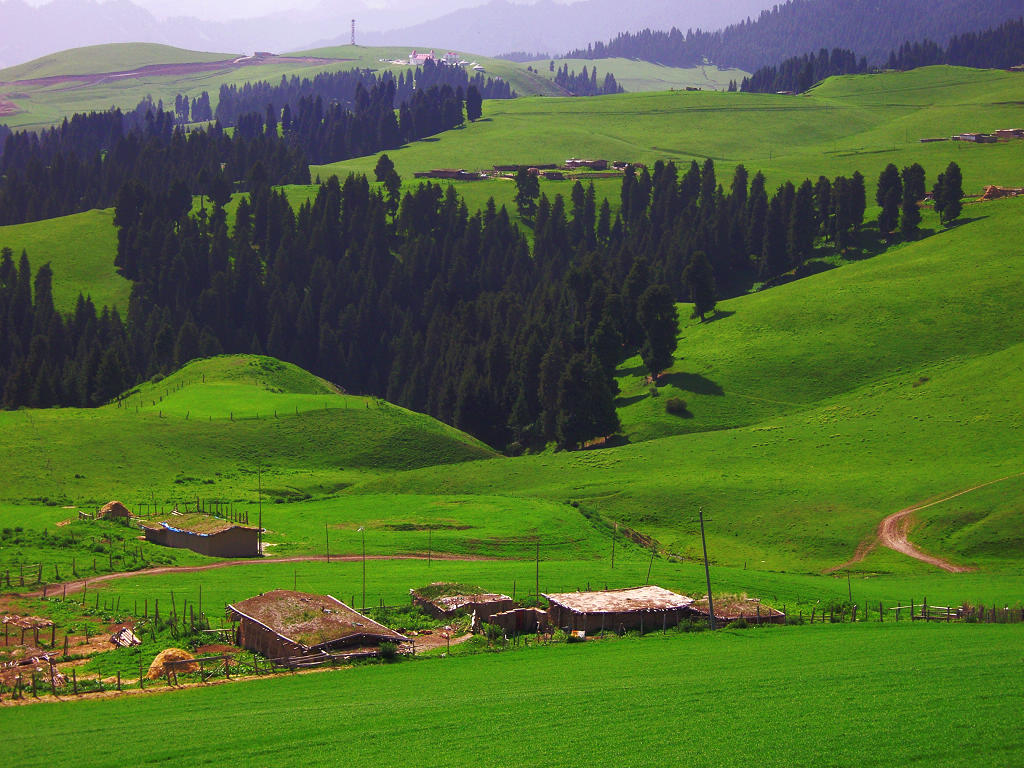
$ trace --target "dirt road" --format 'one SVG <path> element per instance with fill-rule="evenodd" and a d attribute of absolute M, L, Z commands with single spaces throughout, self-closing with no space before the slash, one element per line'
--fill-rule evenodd
<path fill-rule="evenodd" d="M 974 571 L 973 567 L 956 565 L 944 559 L 925 553 L 908 540 L 908 534 L 914 513 L 950 500 L 982 488 L 1024 475 L 1024 471 L 974 486 L 931 501 L 923 502 L 901 510 L 886 517 L 880 522 L 873 537 L 861 543 L 850 560 L 825 572 L 830 573 L 844 569 L 851 565 L 864 560 L 868 553 L 880 545 L 930 564 L 952 573 L 960 573 Z"/>
<path fill-rule="evenodd" d="M 56 589 L 66 590 L 66 594 L 73 594 L 82 590 L 86 584 L 90 586 L 120 579 L 170 573 L 191 573 L 238 566 L 260 564 L 310 562 L 326 562 L 328 557 L 319 555 L 229 560 L 195 566 L 166 566 L 105 574 L 79 581 L 47 585 L 47 593 L 53 595 Z M 427 555 L 410 554 L 408 555 L 367 555 L 365 560 L 428 560 Z M 432 553 L 430 559 L 452 561 L 481 561 L 489 558 Z M 361 555 L 331 555 L 330 562 L 357 562 L 363 559 Z M 24 597 L 34 598 L 44 596 L 41 588 L 33 591 L 8 595 L 13 598 Z"/>

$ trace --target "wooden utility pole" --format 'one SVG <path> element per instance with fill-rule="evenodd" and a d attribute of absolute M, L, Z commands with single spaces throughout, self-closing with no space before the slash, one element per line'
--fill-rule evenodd
<path fill-rule="evenodd" d="M 538 538 L 536 542 L 535 574 L 535 594 L 538 601 L 540 596 L 539 589 L 539 557 L 540 539 Z"/>
<path fill-rule="evenodd" d="M 362 609 L 365 610 L 366 606 L 366 561 L 365 538 L 365 526 L 360 526 L 359 530 L 362 535 Z"/>
<path fill-rule="evenodd" d="M 714 631 L 714 616 L 709 567 L 704 527 L 703 511 L 701 506 L 699 513 L 704 561 L 706 574 L 707 593 L 709 608 L 709 628 Z"/>
<path fill-rule="evenodd" d="M 262 501 L 261 478 L 261 463 L 258 462 L 258 556 L 263 556 L 262 547 Z"/>
<path fill-rule="evenodd" d="M 616 537 L 617 535 L 618 523 L 616 522 L 613 529 L 612 543 L 611 562 L 611 569 L 614 569 L 615 555 Z"/>
<path fill-rule="evenodd" d="M 330 563 L 329 538 L 329 526 L 327 522 L 325 522 L 325 530 L 326 552 L 326 558 L 328 563 Z"/>

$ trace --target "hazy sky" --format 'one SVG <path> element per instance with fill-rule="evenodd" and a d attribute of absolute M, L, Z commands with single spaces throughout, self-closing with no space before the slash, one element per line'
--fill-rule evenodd
<path fill-rule="evenodd" d="M 446 12 L 463 7 L 470 7 L 483 4 L 489 0 L 129 0 L 134 4 L 146 9 L 158 18 L 178 16 L 191 16 L 212 20 L 223 20 L 254 17 L 294 10 L 309 10 L 322 5 L 345 16 L 351 11 L 357 16 L 360 7 L 407 9 L 434 9 L 430 16 L 441 15 Z M 28 4 L 37 6 L 45 4 L 52 0 L 25 0 Z M 512 0 L 516 2 L 531 3 L 535 0 Z M 556 2 L 573 2 L 573 0 L 556 0 Z"/>

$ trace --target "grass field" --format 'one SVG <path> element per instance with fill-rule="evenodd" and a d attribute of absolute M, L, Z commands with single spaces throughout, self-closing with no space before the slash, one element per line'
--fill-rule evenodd
<path fill-rule="evenodd" d="M 921 137 L 947 136 L 969 130 L 985 131 L 1020 122 L 1020 77 L 1012 73 L 949 67 L 930 67 L 908 72 L 872 76 L 870 87 L 854 77 L 832 78 L 804 96 L 701 92 L 643 93 L 581 99 L 537 98 L 485 103 L 483 120 L 438 136 L 436 141 L 418 142 L 388 153 L 408 185 L 416 172 L 433 168 L 489 169 L 500 163 L 560 163 L 570 157 L 600 157 L 652 164 L 660 158 L 681 164 L 713 158 L 720 182 L 727 187 L 736 164 L 744 164 L 750 173 L 764 171 L 771 189 L 785 181 L 863 172 L 871 201 L 879 172 L 890 162 L 900 167 L 919 161 L 927 170 L 929 185 L 952 159 L 962 166 L 966 194 L 980 194 L 985 184 L 1019 186 L 1024 173 L 1021 144 L 969 145 L 960 142 L 918 143 Z M 458 184 L 471 207 L 482 207 L 489 196 L 513 210 L 514 186 L 504 179 Z M 313 175 L 371 173 L 378 157 L 373 156 L 313 168 Z M 618 200 L 620 181 L 596 180 L 598 199 Z M 544 181 L 541 189 L 550 197 L 561 192 L 567 199 L 573 182 Z"/>
<path fill-rule="evenodd" d="M 85 702 L 73 707 L 51 704 L 0 711 L 7 752 L 18 765 L 209 764 L 228 751 L 270 764 L 335 765 L 341 752 L 349 762 L 372 761 L 374 765 L 513 763 L 521 759 L 527 736 L 531 760 L 629 765 L 686 762 L 701 765 L 843 765 L 888 766 L 919 761 L 941 766 L 976 765 L 980 755 L 992 765 L 1012 765 L 1024 744 L 1018 724 L 1018 703 L 1024 691 L 1018 675 L 1008 674 L 1024 651 L 1024 635 L 1018 626 L 844 625 L 683 634 L 572 645 L 553 645 L 504 653 L 411 662 L 194 689 L 178 693 Z M 147 733 L 189 733 L 188 738 L 121 737 L 143 727 Z M 956 677 L 956 706 L 950 706 L 948 679 Z"/>
<path fill-rule="evenodd" d="M 77 84 L 70 88 L 67 83 L 44 84 L 20 83 L 2 88 L 22 111 L 5 120 L 12 127 L 38 127 L 54 123 L 74 113 L 118 107 L 133 108 L 147 95 L 171 105 L 179 92 L 193 98 L 205 91 L 209 92 L 212 105 L 216 107 L 220 86 L 265 80 L 276 84 L 283 76 L 312 77 L 319 73 L 357 68 L 398 72 L 411 68 L 391 64 L 390 59 L 407 59 L 410 50 L 430 50 L 430 46 L 408 46 L 385 48 L 341 46 L 282 55 L 287 56 L 338 59 L 328 64 L 275 60 L 239 67 L 226 66 L 220 69 L 170 75 L 155 73 Z M 239 54 L 207 53 L 151 44 L 116 44 L 70 50 L 0 71 L 0 83 L 47 77 L 129 71 L 142 66 L 160 64 L 228 61 Z M 465 52 L 464 57 L 485 67 L 485 75 L 505 78 L 520 95 L 558 95 L 564 92 L 543 75 L 526 71 L 526 66 L 504 60 L 481 57 Z"/>
<path fill-rule="evenodd" d="M 549 68 L 549 60 L 529 62 L 534 69 L 553 80 L 558 69 L 568 65 L 570 71 L 580 72 L 585 65 L 590 72 L 596 65 L 598 72 L 598 81 L 602 82 L 606 73 L 612 73 L 620 85 L 628 92 L 683 90 L 687 88 L 697 88 L 707 90 L 727 90 L 730 81 L 739 82 L 750 73 L 735 69 L 724 69 L 711 65 L 688 68 L 677 68 L 634 59 L 617 58 L 595 60 L 581 59 L 556 59 L 554 73 Z"/>
<path fill-rule="evenodd" d="M 116 232 L 113 223 L 113 209 L 93 210 L 56 219 L 16 225 L 0 226 L 0 248 L 8 247 L 13 251 L 16 262 L 23 250 L 27 252 L 34 273 L 45 263 L 49 262 L 54 272 L 54 301 L 57 308 L 65 312 L 73 311 L 79 292 L 91 297 L 97 308 L 117 306 L 122 312 L 126 312 L 132 284 L 119 275 L 114 265 L 117 243 Z"/>
<path fill-rule="evenodd" d="M 239 54 L 206 52 L 187 50 L 165 45 L 149 43 L 113 43 L 72 49 L 51 54 L 29 62 L 0 70 L 0 82 L 10 82 L 72 74 L 96 74 L 128 70 L 149 65 L 223 61 Z"/>
<path fill-rule="evenodd" d="M 264 488 L 270 498 L 303 497 L 333 491 L 380 472 L 494 455 L 477 441 L 433 419 L 372 399 L 351 397 L 329 391 L 324 382 L 276 360 L 242 356 L 194 362 L 173 377 L 140 386 L 126 401 L 96 409 L 57 409 L 0 413 L 0 455 L 5 456 L 6 476 L 3 498 L 8 501 L 98 505 L 118 495 L 130 500 L 151 499 L 167 504 L 194 497 L 255 500 L 258 463 L 262 462 Z"/>

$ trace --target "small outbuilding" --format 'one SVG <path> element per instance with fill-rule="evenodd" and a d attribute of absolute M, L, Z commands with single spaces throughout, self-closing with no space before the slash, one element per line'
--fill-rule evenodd
<path fill-rule="evenodd" d="M 566 631 L 594 632 L 657 629 L 677 625 L 686 614 L 694 599 L 654 585 L 633 588 L 590 592 L 543 594 L 550 604 L 548 615 L 551 624 Z"/>
<path fill-rule="evenodd" d="M 290 659 L 334 656 L 340 654 L 350 658 L 379 655 L 383 643 L 401 644 L 409 642 L 408 638 L 359 613 L 330 595 L 319 595 L 287 590 L 276 590 L 227 606 L 227 618 L 238 622 L 235 640 L 236 644 L 271 659 Z"/>
<path fill-rule="evenodd" d="M 474 615 L 477 622 L 486 622 L 495 614 L 511 610 L 518 607 L 517 603 L 507 595 L 487 592 L 479 587 L 456 583 L 438 582 L 416 590 L 411 590 L 412 603 L 420 607 L 425 613 L 441 620 L 451 619 L 460 614 Z"/>
<path fill-rule="evenodd" d="M 117 519 L 131 518 L 132 515 L 130 511 L 124 504 L 119 501 L 113 500 L 104 505 L 96 514 L 96 518 L 109 519 Z"/>
<path fill-rule="evenodd" d="M 143 524 L 145 540 L 164 546 L 189 549 L 200 554 L 216 557 L 259 557 L 260 529 L 254 526 L 240 525 L 214 516 L 198 513 L 173 515 L 165 521 Z"/>

